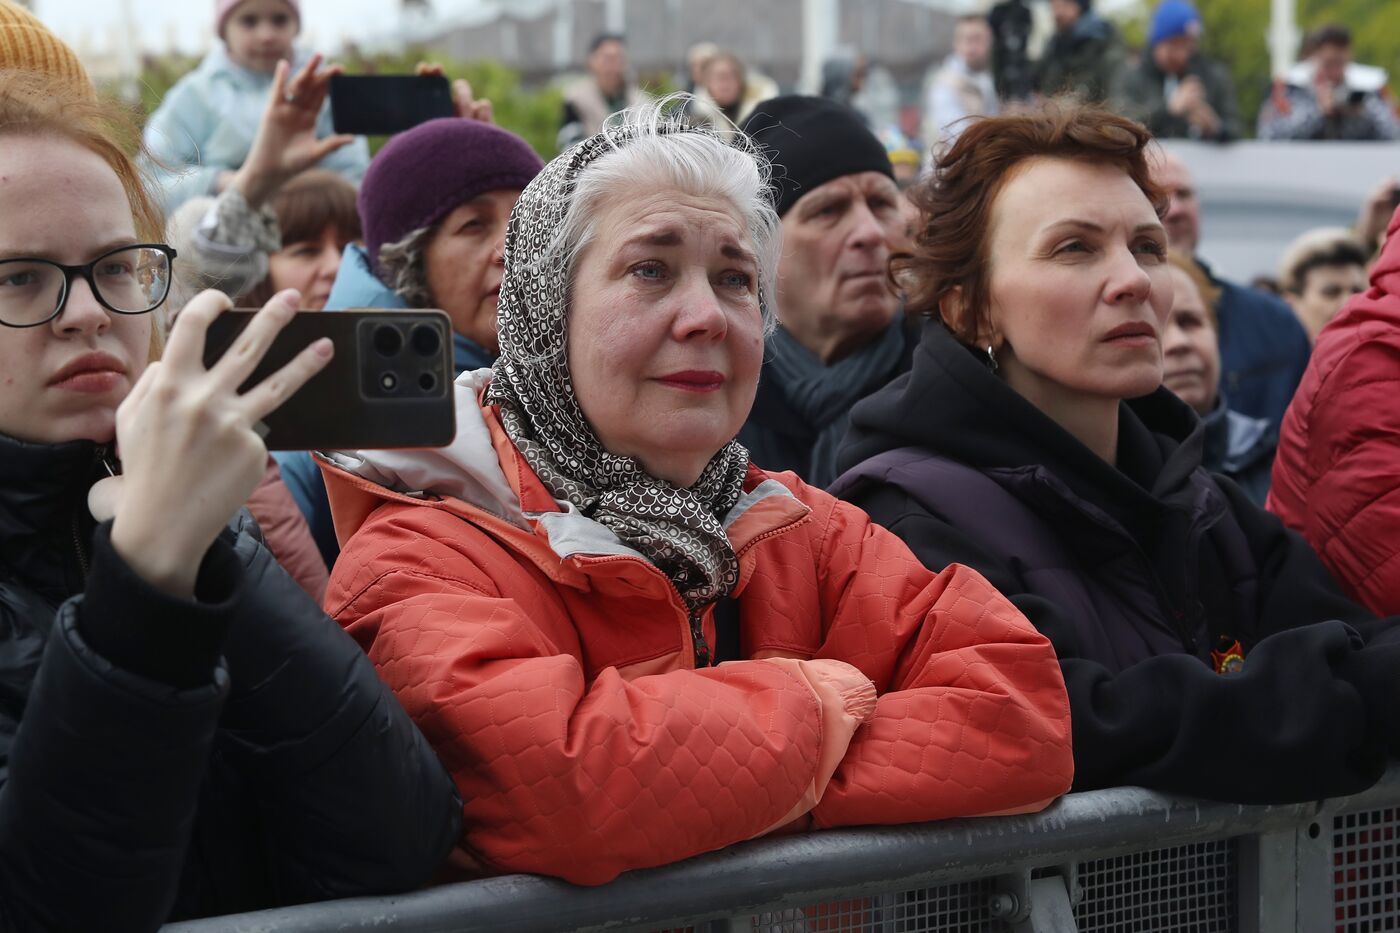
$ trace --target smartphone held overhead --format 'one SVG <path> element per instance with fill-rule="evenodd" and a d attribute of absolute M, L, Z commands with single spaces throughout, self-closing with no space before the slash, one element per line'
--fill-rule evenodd
<path fill-rule="evenodd" d="M 363 311 L 332 312 L 299 311 L 280 333 L 244 387 L 255 385 L 292 360 L 303 348 L 325 336 L 335 344 L 332 361 L 264 420 L 268 450 L 350 450 L 446 446 L 456 436 L 450 323 L 443 311 Z M 236 310 L 219 315 L 209 329 L 205 349 L 206 366 L 218 360 L 252 319 L 254 311 Z"/>
<path fill-rule="evenodd" d="M 359 135 L 388 135 L 402 132 L 428 120 L 455 115 L 450 84 L 442 75 L 335 75 L 330 80 L 331 115 L 335 132 Z"/>

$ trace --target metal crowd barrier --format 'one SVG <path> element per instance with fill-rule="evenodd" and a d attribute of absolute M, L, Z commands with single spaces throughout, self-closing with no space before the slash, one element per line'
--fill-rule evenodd
<path fill-rule="evenodd" d="M 666 867 L 629 873 L 605 886 L 585 888 L 535 876 L 515 875 L 436 888 L 400 897 L 338 901 L 169 925 L 167 933 L 323 933 L 367 930 L 424 933 L 637 930 L 692 930 L 696 933 L 806 933 L 811 930 L 868 933 L 1097 933 L 1105 931 L 1192 931 L 1196 933 L 1256 933 L 1400 930 L 1400 766 L 1364 794 L 1314 803 L 1277 806 L 1244 806 L 1171 797 L 1132 787 L 1069 795 L 1041 813 L 1025 816 L 967 819 L 899 827 L 836 830 L 750 842 Z"/>

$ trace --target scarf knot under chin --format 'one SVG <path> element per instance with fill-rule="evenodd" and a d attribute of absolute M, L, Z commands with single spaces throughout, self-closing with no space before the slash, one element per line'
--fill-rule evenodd
<path fill-rule="evenodd" d="M 722 523 L 739 499 L 748 467 L 748 452 L 733 440 L 715 454 L 692 487 L 679 488 L 646 472 L 634 458 L 615 455 L 605 449 L 582 414 L 572 387 L 565 348 L 568 302 L 567 267 L 548 247 L 563 223 L 577 173 L 634 138 L 628 131 L 612 130 L 591 138 L 556 158 L 526 188 L 512 213 L 505 243 L 505 266 L 498 307 L 499 357 L 485 398 L 498 406 L 503 428 L 551 494 L 607 528 L 665 573 L 691 611 L 730 594 L 738 580 L 738 561 Z M 675 126 L 665 132 L 698 132 Z"/>

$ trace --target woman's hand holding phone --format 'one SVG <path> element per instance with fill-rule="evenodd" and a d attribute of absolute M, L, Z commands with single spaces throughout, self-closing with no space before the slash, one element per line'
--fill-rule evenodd
<path fill-rule="evenodd" d="M 185 307 L 174 326 L 163 358 L 149 366 L 117 411 L 117 441 L 124 474 L 98 482 L 89 499 L 99 520 L 114 512 L 111 542 L 118 553 L 144 580 L 173 596 L 192 597 L 199 566 L 210 545 L 263 477 L 268 453 L 258 430 L 259 423 L 328 364 L 334 351 L 331 341 L 322 338 L 303 349 L 291 362 L 241 395 L 238 390 L 260 362 L 276 336 L 292 318 L 301 297 L 295 290 L 279 293 L 261 309 L 225 355 L 207 369 L 203 361 L 205 335 L 212 321 L 232 306 L 229 297 L 213 290 L 200 294 Z"/>

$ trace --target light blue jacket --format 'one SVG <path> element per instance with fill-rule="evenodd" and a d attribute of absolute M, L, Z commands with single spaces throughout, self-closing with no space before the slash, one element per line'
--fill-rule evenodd
<path fill-rule="evenodd" d="M 261 120 L 272 81 L 272 75 L 253 72 L 232 63 L 221 43 L 211 50 L 196 69 L 183 77 L 172 87 L 145 126 L 144 140 L 155 162 L 146 166 L 158 183 L 167 214 L 191 197 L 212 194 L 220 172 L 239 168 L 247 156 Z M 370 158 L 367 140 L 362 137 L 325 158 L 320 165 L 358 183 L 366 171 Z M 333 134 L 328 100 L 318 117 L 317 136 L 323 138 Z M 293 74 L 311 58 L 312 52 L 299 48 L 294 53 Z"/>

